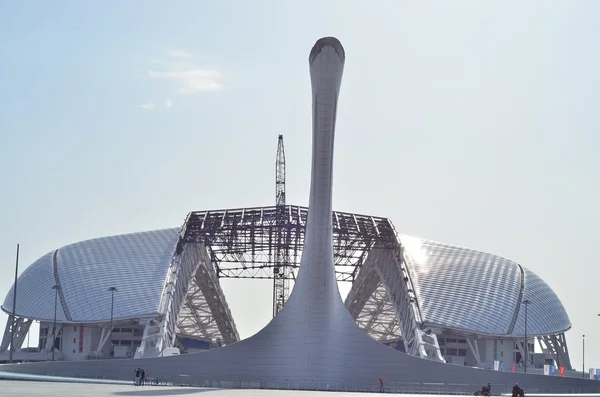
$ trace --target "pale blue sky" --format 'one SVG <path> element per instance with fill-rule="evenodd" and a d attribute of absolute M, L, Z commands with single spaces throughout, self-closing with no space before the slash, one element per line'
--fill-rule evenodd
<path fill-rule="evenodd" d="M 581 369 L 581 334 L 588 334 L 586 367 L 600 365 L 600 320 L 597 307 L 600 180 L 598 99 L 600 60 L 600 3 L 589 1 L 372 1 L 120 1 L 0 1 L 0 223 L 0 294 L 12 285 L 15 243 L 22 243 L 22 268 L 52 249 L 87 238 L 181 225 L 188 211 L 274 204 L 274 161 L 278 134 L 284 134 L 287 158 L 287 195 L 289 203 L 306 205 L 308 196 L 311 118 L 307 53 L 318 38 L 330 34 L 340 38 L 348 54 L 338 113 L 335 165 L 335 209 L 391 217 L 399 232 L 444 241 L 502 255 L 525 265 L 545 279 L 562 299 L 574 325 L 568 336 L 574 366 Z M 224 288 L 242 336 L 247 337 L 266 324 L 271 313 L 270 282 L 224 280 Z"/>

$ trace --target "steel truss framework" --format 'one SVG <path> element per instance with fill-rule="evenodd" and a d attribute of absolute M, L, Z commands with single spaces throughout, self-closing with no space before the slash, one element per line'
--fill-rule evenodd
<path fill-rule="evenodd" d="M 285 205 L 283 215 L 276 206 L 212 211 L 190 212 L 184 226 L 180 247 L 190 243 L 205 243 L 213 265 L 219 278 L 240 278 L 273 279 L 276 272 L 276 248 L 279 229 L 283 228 L 282 246 L 287 255 L 286 260 L 292 271 L 286 274 L 286 279 L 294 279 L 301 258 L 308 208 L 299 206 Z M 374 248 L 396 248 L 397 238 L 394 228 L 389 219 L 341 212 L 333 212 L 333 221 L 334 255 L 337 281 L 354 281 L 369 251 Z M 277 272 L 279 278 L 281 273 Z"/>
<path fill-rule="evenodd" d="M 400 334 L 409 335 L 404 341 L 406 352 L 442 361 L 436 337 L 420 329 L 420 312 L 416 296 L 411 285 L 408 272 L 401 258 L 401 248 L 393 224 L 386 218 L 339 212 L 332 212 L 333 225 L 334 257 L 337 281 L 351 281 L 354 285 L 350 295 L 358 297 L 359 304 L 346 301 L 354 318 L 369 335 L 380 342 L 399 340 Z M 178 249 L 182 251 L 187 244 L 200 243 L 205 245 L 218 278 L 293 279 L 300 263 L 308 211 L 306 207 L 286 205 L 280 206 L 193 212 L 189 214 L 183 227 Z M 200 320 L 209 317 L 192 285 L 191 291 L 192 295 L 187 301 L 196 300 L 195 310 L 183 311 L 180 317 L 180 329 L 186 334 L 197 328 L 202 336 L 208 337 L 210 333 L 205 331 L 211 322 Z M 355 284 L 360 270 L 367 260 L 383 263 L 369 266 L 372 271 L 362 271 L 363 280 Z M 283 300 L 287 296 L 274 296 L 275 302 Z M 288 269 L 280 269 L 283 261 Z M 363 289 L 355 289 L 358 284 Z"/>
<path fill-rule="evenodd" d="M 346 305 L 359 326 L 374 339 L 383 343 L 401 340 L 407 353 L 439 361 L 445 361 L 441 353 L 436 335 L 428 329 L 423 329 L 419 304 L 403 255 L 403 249 L 392 222 L 386 218 L 340 212 L 332 212 L 333 226 L 334 256 L 337 280 L 353 283 L 352 288 L 346 299 Z M 208 279 L 226 278 L 277 279 L 294 279 L 301 259 L 308 208 L 281 204 L 276 206 L 193 212 L 189 214 L 182 229 L 177 251 L 182 251 L 187 244 L 203 243 L 212 266 L 206 266 L 214 275 Z M 226 344 L 239 340 L 232 320 L 228 339 L 214 321 L 216 307 L 210 307 L 196 284 L 201 279 L 196 277 L 189 290 L 178 324 L 180 333 L 218 340 L 221 334 Z M 559 336 L 547 337 L 550 350 L 566 345 Z M 558 359 L 570 366 L 566 349 Z M 287 296 L 273 296 L 274 300 L 282 306 Z M 281 268 L 282 262 L 286 264 L 286 269 Z"/>
<path fill-rule="evenodd" d="M 389 340 L 398 339 L 398 332 L 402 335 L 405 351 L 409 354 L 438 361 L 444 362 L 439 346 L 436 335 L 420 328 L 422 323 L 418 299 L 414 291 L 410 277 L 402 257 L 402 248 L 399 242 L 396 249 L 378 249 L 372 250 L 363 266 L 346 299 L 346 305 L 351 315 L 370 336 L 377 340 Z M 384 329 L 388 331 L 388 335 L 381 335 Z"/>
<path fill-rule="evenodd" d="M 545 336 L 541 338 L 538 338 L 538 342 L 543 351 L 547 351 L 553 360 L 554 359 L 558 366 L 564 366 L 568 370 L 572 370 L 572 366 L 569 355 L 566 340 L 564 333 L 556 335 Z"/>
<path fill-rule="evenodd" d="M 401 331 L 396 313 L 391 300 L 383 283 L 379 282 L 376 288 L 368 298 L 360 312 L 356 315 L 355 319 L 360 328 L 362 329 L 374 339 L 382 343 L 387 343 L 397 341 L 401 338 Z"/>
<path fill-rule="evenodd" d="M 188 292 L 191 281 L 201 263 L 200 254 L 202 248 L 201 244 L 190 244 L 181 250 L 177 250 L 168 270 L 159 305 L 159 311 L 162 315 L 158 318 L 146 320 L 141 345 L 135 353 L 135 358 L 152 357 L 160 355 L 166 348 L 173 347 L 176 341 L 177 324 L 178 318 Z"/>
<path fill-rule="evenodd" d="M 275 251 L 275 260 L 273 290 L 273 317 L 275 317 L 283 307 L 289 296 L 289 279 L 292 269 L 289 265 L 289 251 L 286 245 L 286 239 L 287 235 L 284 226 L 286 222 L 285 191 L 285 154 L 283 140 L 283 136 L 279 134 L 276 164 L 276 191 L 277 231 Z"/>
<path fill-rule="evenodd" d="M 207 253 L 203 246 L 201 263 L 192 280 L 178 318 L 178 334 L 188 336 L 193 336 L 220 342 L 225 345 L 237 342 L 240 338 L 237 329 L 214 270 L 210 263 Z"/>
<path fill-rule="evenodd" d="M 239 335 L 218 280 L 205 245 L 201 242 L 181 244 L 181 234 L 177 248 L 167 275 L 160 304 L 159 312 L 164 314 L 159 318 L 147 320 L 144 330 L 141 345 L 135 353 L 135 358 L 152 357 L 163 354 L 166 348 L 174 347 L 177 343 L 176 338 L 178 334 L 184 336 L 198 336 L 228 344 L 239 341 Z M 182 232 L 187 229 L 184 224 Z"/>
<path fill-rule="evenodd" d="M 0 353 L 7 352 L 10 347 L 11 343 L 11 336 L 14 328 L 13 344 L 16 348 L 11 349 L 13 352 L 20 348 L 22 345 L 28 332 L 33 320 L 16 317 L 15 318 L 11 313 L 8 317 L 7 322 L 1 344 L 0 345 Z"/>
<path fill-rule="evenodd" d="M 210 211 L 201 211 L 189 213 L 182 229 L 175 257 L 181 256 L 191 246 L 202 244 L 207 258 L 198 269 L 189 287 L 180 312 L 177 326 L 179 334 L 204 338 L 229 344 L 240 339 L 218 282 L 218 278 L 239 278 L 274 279 L 274 315 L 284 304 L 288 295 L 280 282 L 294 280 L 301 258 L 308 208 L 283 204 L 281 199 L 277 206 Z M 334 254 L 337 281 L 354 281 L 369 251 L 374 248 L 390 249 L 397 246 L 397 236 L 392 224 L 385 218 L 337 212 L 332 213 L 334 240 Z M 390 331 L 396 334 L 391 304 L 387 304 L 384 309 L 390 317 Z M 370 331 L 380 333 L 383 341 L 385 332 L 379 325 L 373 325 Z"/>

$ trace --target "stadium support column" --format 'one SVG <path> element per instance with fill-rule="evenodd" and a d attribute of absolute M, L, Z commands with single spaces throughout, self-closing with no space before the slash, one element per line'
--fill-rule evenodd
<path fill-rule="evenodd" d="M 479 342 L 477 339 L 473 338 L 467 338 L 467 343 L 476 361 L 476 363 L 477 367 L 481 368 L 482 367 L 481 356 L 479 350 Z"/>
<path fill-rule="evenodd" d="M 283 140 L 283 135 L 279 135 L 276 162 L 276 236 L 275 257 L 273 271 L 273 317 L 275 317 L 283 307 L 288 297 L 289 291 L 290 264 L 289 255 L 289 245 L 287 229 L 288 222 L 287 222 L 285 201 L 285 154 Z"/>
<path fill-rule="evenodd" d="M 0 346 L 0 353 L 8 352 L 12 345 L 13 352 L 21 348 L 25 339 L 28 334 L 31 325 L 33 321 L 22 318 L 15 317 L 15 322 L 11 313 L 8 318 Z"/>
<path fill-rule="evenodd" d="M 14 343 L 14 339 L 15 329 L 17 324 L 16 311 L 17 289 L 18 274 L 19 252 L 19 244 L 17 244 L 16 258 L 15 273 L 14 285 L 13 290 L 13 300 L 11 322 L 11 335 L 9 351 L 9 363 L 13 362 Z"/>

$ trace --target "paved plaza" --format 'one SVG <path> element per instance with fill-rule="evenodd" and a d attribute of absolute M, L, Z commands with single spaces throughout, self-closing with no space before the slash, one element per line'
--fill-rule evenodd
<path fill-rule="evenodd" d="M 8 380 L 0 382 L 0 396 L 5 397 L 82 397 L 103 397 L 107 396 L 124 397 L 141 397 L 162 396 L 185 397 L 271 397 L 279 396 L 284 397 L 344 397 L 348 396 L 357 397 L 369 395 L 373 393 L 354 393 L 315 391 L 260 390 L 238 389 L 218 389 L 202 388 L 146 386 L 142 387 L 136 387 L 132 385 L 76 383 L 28 381 L 18 381 Z"/>
<path fill-rule="evenodd" d="M 179 397 L 301 397 L 354 397 L 371 396 L 375 393 L 336 392 L 320 391 L 263 390 L 249 389 L 219 389 L 192 387 L 178 387 L 174 386 L 158 387 L 149 386 L 137 387 L 127 384 L 70 383 L 64 382 L 23 381 L 15 380 L 0 380 L 0 396 L 5 397 L 97 397 L 111 396 L 136 397 L 166 396 Z M 600 394 L 537 394 L 528 393 L 527 397 L 600 397 Z M 448 395 L 420 394 L 394 394 L 405 397 L 448 397 Z"/>

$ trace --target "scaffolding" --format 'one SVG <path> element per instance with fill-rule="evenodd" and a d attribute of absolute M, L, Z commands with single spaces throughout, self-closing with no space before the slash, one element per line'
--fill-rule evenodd
<path fill-rule="evenodd" d="M 262 207 L 193 212 L 188 215 L 180 243 L 180 247 L 188 243 L 203 243 L 207 249 L 218 278 L 284 279 L 293 281 L 299 268 L 304 239 L 308 208 L 290 205 L 280 206 Z M 337 281 L 354 281 L 369 251 L 374 248 L 395 249 L 398 243 L 395 230 L 389 219 L 385 218 L 341 212 L 333 212 L 333 245 Z M 280 273 L 281 265 L 274 260 L 278 248 L 289 271 Z"/>

